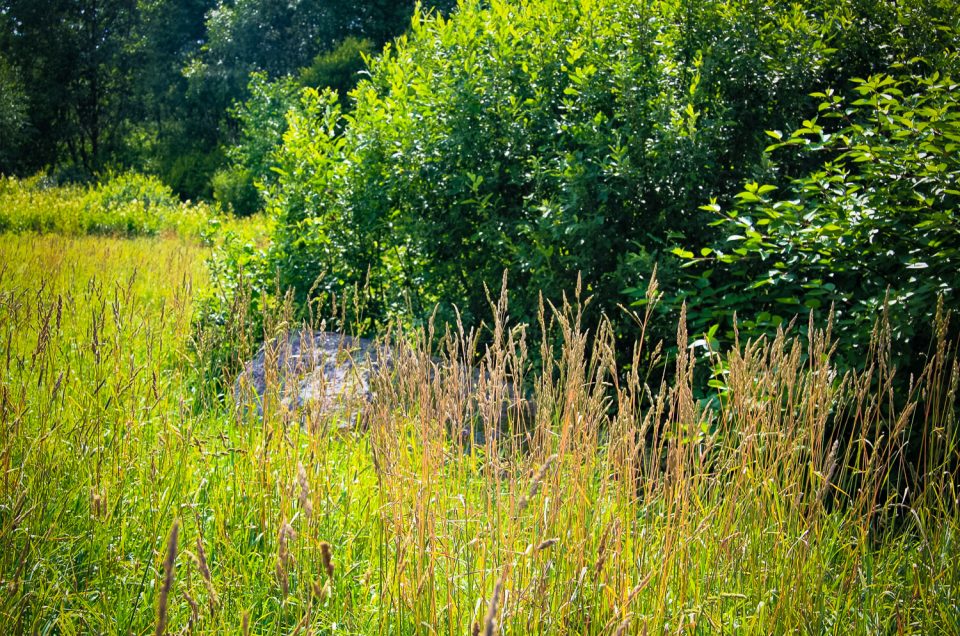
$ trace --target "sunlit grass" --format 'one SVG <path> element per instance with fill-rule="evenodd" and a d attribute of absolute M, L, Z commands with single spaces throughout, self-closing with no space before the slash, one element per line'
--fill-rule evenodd
<path fill-rule="evenodd" d="M 363 430 L 348 431 L 268 405 L 262 423 L 247 409 L 195 405 L 193 298 L 205 286 L 204 248 L 175 239 L 124 240 L 2 234 L 0 245 L 0 633 L 154 633 L 158 620 L 165 557 L 176 547 L 166 611 L 167 633 L 249 633 L 464 634 L 474 630 L 514 634 L 769 633 L 958 633 L 959 576 L 955 350 L 944 342 L 917 390 L 918 408 L 888 400 L 888 388 L 909 381 L 886 373 L 884 353 L 892 345 L 878 332 L 873 372 L 843 379 L 832 372 L 827 338 L 746 345 L 724 356 L 730 373 L 720 409 L 705 411 L 690 389 L 693 361 L 685 357 L 654 375 L 616 373 L 609 334 L 581 334 L 575 307 L 554 315 L 552 330 L 564 344 L 544 377 L 527 378 L 540 408 L 498 437 L 491 428 L 507 383 L 527 369 L 528 345 L 498 314 L 493 348 L 481 356 L 457 338 L 432 353 L 419 334 L 398 338 L 395 368 L 383 372 Z M 438 355 L 448 370 L 482 358 L 485 371 L 478 398 L 468 399 L 454 372 L 436 372 Z M 487 429 L 484 443 L 472 448 L 448 429 L 475 420 Z M 267 321 L 272 331 L 293 324 L 280 314 Z M 835 447 L 836 420 L 851 422 Z M 168 542 L 177 521 L 177 546 Z"/>
<path fill-rule="evenodd" d="M 96 186 L 62 185 L 47 184 L 43 175 L 23 180 L 0 175 L 0 232 L 19 233 L 54 233 L 66 236 L 100 235 L 133 237 L 140 236 L 175 236 L 194 241 L 214 241 L 222 232 L 232 231 L 241 235 L 264 233 L 266 221 L 259 217 L 238 220 L 206 202 L 178 202 L 170 192 L 160 185 L 155 186 L 162 191 L 153 194 L 166 197 L 159 202 L 136 198 L 136 192 L 124 192 L 123 186 L 132 181 L 134 186 L 125 186 L 132 190 L 139 182 L 152 183 L 147 177 L 121 176 Z"/>

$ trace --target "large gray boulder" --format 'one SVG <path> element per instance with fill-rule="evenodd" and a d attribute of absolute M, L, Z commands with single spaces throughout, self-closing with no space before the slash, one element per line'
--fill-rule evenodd
<path fill-rule="evenodd" d="M 275 408 L 290 412 L 309 412 L 326 418 L 341 426 L 353 426 L 362 415 L 365 405 L 372 399 L 371 378 L 379 367 L 383 358 L 389 358 L 389 351 L 376 346 L 372 340 L 325 331 L 299 330 L 267 342 L 247 365 L 234 384 L 235 400 L 242 406 L 253 406 L 258 417 L 263 417 L 265 404 L 270 403 Z M 268 403 L 267 386 L 277 388 L 277 395 L 268 397 L 276 399 Z"/>
<path fill-rule="evenodd" d="M 263 417 L 265 403 L 281 415 L 311 426 L 349 428 L 362 423 L 372 401 L 377 397 L 374 387 L 377 382 L 388 381 L 394 388 L 405 379 L 394 374 L 393 361 L 412 354 L 366 339 L 325 331 L 299 330 L 267 342 L 246 366 L 234 384 L 234 397 L 240 407 L 254 410 L 259 418 Z M 448 429 L 483 444 L 482 430 L 502 430 L 509 420 L 520 425 L 531 422 L 535 414 L 536 403 L 519 393 L 511 382 L 500 388 L 491 416 L 493 426 L 489 427 L 477 420 L 481 398 L 478 394 L 482 376 L 478 369 L 460 366 L 460 376 L 453 372 L 453 366 L 438 358 L 429 358 L 429 378 L 459 388 L 454 400 L 458 405 L 457 413 L 446 415 Z M 273 387 L 277 394 L 268 396 L 267 387 Z M 394 390 L 385 393 L 397 395 Z"/>

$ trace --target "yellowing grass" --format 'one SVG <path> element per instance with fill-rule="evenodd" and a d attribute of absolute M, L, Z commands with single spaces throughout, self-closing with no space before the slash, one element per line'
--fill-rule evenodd
<path fill-rule="evenodd" d="M 231 405 L 201 407 L 194 399 L 199 374 L 193 367 L 192 297 L 203 284 L 202 249 L 173 240 L 69 239 L 0 235 L 0 624 L 0 633 L 154 633 L 163 606 L 167 633 L 249 633 L 464 634 L 472 631 L 509 634 L 776 633 L 958 633 L 959 576 L 955 350 L 944 341 L 918 385 L 915 406 L 890 398 L 888 389 L 908 380 L 887 373 L 883 354 L 891 344 L 878 332 L 874 370 L 844 379 L 833 374 L 826 337 L 746 345 L 726 355 L 728 392 L 709 410 L 691 392 L 694 362 L 685 356 L 648 376 L 638 363 L 629 374 L 616 370 L 608 332 L 582 334 L 574 307 L 554 316 L 552 330 L 564 347 L 550 356 L 543 377 L 529 377 L 539 409 L 496 435 L 492 423 L 507 381 L 528 372 L 523 334 L 497 321 L 493 347 L 482 355 L 456 336 L 434 352 L 417 333 L 399 338 L 395 369 L 383 372 L 363 430 L 341 432 L 321 420 L 301 427 L 297 414 L 270 407 L 264 422 Z M 467 399 L 456 373 L 436 372 L 438 353 L 448 369 L 481 359 L 485 370 L 479 396 Z M 487 430 L 478 444 L 449 432 L 471 423 Z M 276 315 L 267 324 L 291 325 Z"/>

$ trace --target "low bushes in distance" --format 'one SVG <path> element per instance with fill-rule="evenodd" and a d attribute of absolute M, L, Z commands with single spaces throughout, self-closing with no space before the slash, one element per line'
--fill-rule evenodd
<path fill-rule="evenodd" d="M 93 186 L 56 185 L 43 175 L 21 180 L 11 177 L 0 179 L 0 231 L 17 232 L 58 233 L 67 235 L 104 234 L 127 236 L 149 236 L 167 232 L 198 240 L 212 229 L 211 221 L 220 216 L 216 209 L 206 204 L 179 201 L 168 187 L 154 177 L 131 173 L 110 176 Z"/>

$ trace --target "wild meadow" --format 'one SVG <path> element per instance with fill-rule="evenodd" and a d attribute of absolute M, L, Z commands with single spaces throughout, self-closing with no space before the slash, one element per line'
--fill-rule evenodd
<path fill-rule="evenodd" d="M 960 569 L 955 342 L 935 341 L 922 375 L 902 379 L 888 362 L 896 343 L 879 323 L 866 371 L 839 374 L 832 363 L 830 326 L 813 327 L 804 341 L 783 334 L 715 353 L 728 375 L 717 400 L 694 400 L 695 368 L 683 322 L 677 327 L 678 358 L 660 365 L 656 343 L 638 343 L 629 369 L 617 368 L 610 329 L 588 334 L 580 323 L 581 301 L 544 311 L 544 343 L 527 342 L 525 330 L 510 325 L 503 298 L 493 313 L 488 346 L 478 352 L 471 332 L 395 332 L 396 362 L 376 379 L 377 393 L 361 423 L 347 429 L 285 409 L 277 382 L 266 392 L 263 420 L 229 393 L 218 401 L 198 397 L 203 338 L 192 321 L 195 300 L 208 284 L 203 262 L 209 248 L 174 238 L 128 238 L 0 235 L 2 372 L 0 420 L 0 624 L 4 633 L 344 633 L 349 634 L 958 633 Z M 526 382 L 538 407 L 494 425 L 508 382 Z M 465 364 L 483 366 L 482 382 L 473 393 L 456 380 Z M 268 336 L 298 325 L 280 310 L 268 322 Z M 463 423 L 486 430 L 474 439 L 450 433 Z M 536 348 L 547 362 L 534 375 L 529 359 Z M 900 382 L 912 387 L 905 401 L 893 395 Z M 647 291 L 652 306 L 660 293 L 654 284 Z"/>
<path fill-rule="evenodd" d="M 960 634 L 960 184 L 960 17 L 955 0 L 296 0 L 0 0 L 0 634 L 363 635 Z M 340 411 L 298 398 L 302 377 L 284 377 L 285 339 L 307 329 L 367 338 L 378 357 L 362 395 L 343 396 Z M 310 369 L 313 395 L 325 398 L 331 374 Z M 340 349 L 326 366 L 341 372 L 358 353 Z"/>

